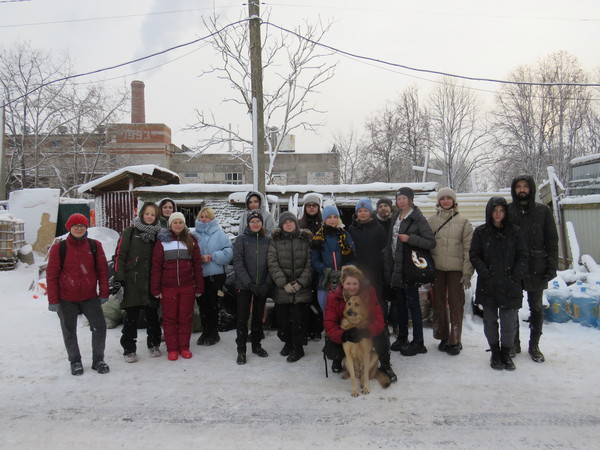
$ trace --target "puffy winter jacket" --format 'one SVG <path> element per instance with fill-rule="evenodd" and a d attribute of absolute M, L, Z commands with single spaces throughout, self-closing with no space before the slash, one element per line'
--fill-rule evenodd
<path fill-rule="evenodd" d="M 492 210 L 497 205 L 507 206 L 506 200 L 501 197 L 493 197 L 488 202 L 486 209 L 486 223 L 476 228 L 473 235 L 470 251 L 470 259 L 473 266 L 478 273 L 475 302 L 479 304 L 498 308 L 519 309 L 522 305 L 522 287 L 521 282 L 527 270 L 527 249 L 525 241 L 519 228 L 511 224 L 507 213 L 501 228 L 495 227 L 492 220 Z"/>
<path fill-rule="evenodd" d="M 60 243 L 56 243 L 51 247 L 46 274 L 49 304 L 58 304 L 60 300 L 79 302 L 97 297 L 108 298 L 109 294 L 108 279 L 108 268 L 106 258 L 101 243 L 97 240 L 96 260 L 90 249 L 88 237 L 77 240 L 70 233 L 66 239 L 66 252 L 61 270 Z"/>
<path fill-rule="evenodd" d="M 252 232 L 250 228 L 246 228 L 243 234 L 237 237 L 233 246 L 234 251 L 233 260 L 233 265 L 236 278 L 236 289 L 248 289 L 252 284 L 259 286 L 266 284 L 270 286 L 272 282 L 269 274 L 267 262 L 267 256 L 270 238 L 261 234 L 261 232 Z"/>
<path fill-rule="evenodd" d="M 469 253 L 473 231 L 473 227 L 467 218 L 458 212 L 457 206 L 447 210 L 438 207 L 436 214 L 429 217 L 428 220 L 431 228 L 435 235 L 436 245 L 431 251 L 432 256 L 434 259 L 436 270 L 445 271 L 458 271 L 469 277 L 473 275 L 473 268 L 470 262 L 470 258 Z M 449 219 L 448 223 L 444 223 Z"/>
<path fill-rule="evenodd" d="M 403 254 L 404 247 L 394 235 L 395 224 L 399 219 L 401 211 L 397 211 L 391 218 L 392 223 L 390 228 L 390 232 L 385 249 L 383 253 L 385 279 L 388 285 L 395 287 L 404 287 L 402 270 Z M 413 211 L 405 219 L 401 221 L 397 234 L 409 234 L 408 244 L 423 249 L 431 249 L 436 246 L 436 242 L 434 234 L 426 219 L 418 207 L 413 206 Z"/>
<path fill-rule="evenodd" d="M 310 231 L 297 229 L 291 233 L 285 232 L 278 227 L 272 233 L 268 251 L 268 268 L 275 287 L 273 300 L 279 304 L 308 303 L 312 301 L 312 270 L 310 262 L 310 244 L 312 236 Z M 288 294 L 283 287 L 288 283 L 296 281 L 303 287 L 295 294 Z"/>
<path fill-rule="evenodd" d="M 215 219 L 206 223 L 197 220 L 195 224 L 195 228 L 192 232 L 198 241 L 203 255 L 211 255 L 212 261 L 208 263 L 203 263 L 203 276 L 206 277 L 213 275 L 224 274 L 226 271 L 226 266 L 231 263 L 233 256 L 233 247 L 231 241 L 222 229 L 217 220 Z"/>
<path fill-rule="evenodd" d="M 157 241 L 154 248 L 152 261 L 151 278 L 151 294 L 156 297 L 161 293 L 162 287 L 175 288 L 185 286 L 195 286 L 195 295 L 201 295 L 204 291 L 204 283 L 200 251 L 199 246 L 194 238 L 191 252 L 186 246 L 184 242 L 179 241 L 177 235 L 168 230 L 162 230 L 157 236 Z"/>
<path fill-rule="evenodd" d="M 520 227 L 527 245 L 529 254 L 528 271 L 524 278 L 524 288 L 529 291 L 537 291 L 546 289 L 548 281 L 555 277 L 558 264 L 558 235 L 552 212 L 546 205 L 535 202 L 536 187 L 533 178 L 529 176 L 519 176 L 514 179 L 511 186 L 511 192 L 513 201 L 508 207 L 511 222 Z M 529 201 L 521 203 L 517 197 L 515 190 L 516 185 L 519 180 L 525 180 L 529 184 L 530 190 Z"/>
<path fill-rule="evenodd" d="M 346 304 L 341 284 L 336 290 L 328 293 L 323 323 L 325 331 L 333 343 L 342 344 L 342 335 L 344 331 L 340 326 Z M 372 337 L 379 335 L 383 331 L 385 324 L 382 310 L 380 305 L 374 288 L 370 286 L 365 292 L 361 292 L 361 296 L 368 298 L 370 313 L 370 321 L 369 330 Z"/>
<path fill-rule="evenodd" d="M 311 263 L 313 268 L 319 275 L 319 282 L 321 282 L 326 268 L 340 270 L 345 265 L 353 263 L 356 258 L 354 242 L 351 235 L 341 228 L 324 225 L 311 240 Z M 340 242 L 343 234 L 350 253 L 346 255 L 343 254 Z"/>
<path fill-rule="evenodd" d="M 122 233 L 117 246 L 116 252 L 115 275 L 114 279 L 124 284 L 125 287 L 121 304 L 122 309 L 135 306 L 148 306 L 149 302 L 150 286 L 150 274 L 154 245 L 155 241 L 145 242 L 140 238 L 141 231 L 134 227 L 127 227 Z"/>

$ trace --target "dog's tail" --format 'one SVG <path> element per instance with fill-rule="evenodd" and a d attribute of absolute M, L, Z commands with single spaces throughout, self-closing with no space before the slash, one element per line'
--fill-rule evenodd
<path fill-rule="evenodd" d="M 383 388 L 387 388 L 391 385 L 391 381 L 389 377 L 386 373 L 379 369 L 377 369 L 377 371 L 375 375 L 375 379 L 377 379 L 377 380 Z"/>

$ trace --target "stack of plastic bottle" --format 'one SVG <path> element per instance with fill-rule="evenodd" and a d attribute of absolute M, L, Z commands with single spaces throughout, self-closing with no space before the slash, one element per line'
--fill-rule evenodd
<path fill-rule="evenodd" d="M 571 320 L 572 315 L 571 308 L 571 301 L 572 291 L 563 283 L 562 287 L 558 280 L 553 280 L 550 285 L 546 293 L 549 305 L 549 308 L 545 309 L 545 319 L 550 322 L 564 323 Z"/>
<path fill-rule="evenodd" d="M 570 287 L 572 293 L 570 301 L 571 305 L 571 316 L 573 321 L 588 327 L 599 327 L 598 314 L 599 314 L 600 290 L 600 286 L 599 282 L 594 285 L 583 283 L 580 281 Z"/>

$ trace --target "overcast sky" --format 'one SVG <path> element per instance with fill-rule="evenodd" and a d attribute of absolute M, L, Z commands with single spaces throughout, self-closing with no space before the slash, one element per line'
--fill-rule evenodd
<path fill-rule="evenodd" d="M 271 9 L 271 22 L 292 30 L 306 20 L 334 21 L 333 27 L 321 42 L 347 52 L 414 67 L 483 78 L 505 79 L 519 65 L 535 63 L 553 52 L 564 50 L 577 57 L 585 69 L 598 75 L 600 64 L 600 1 L 565 0 L 484 2 L 480 0 L 453 2 L 445 0 L 427 1 L 277 0 L 261 6 L 261 10 Z M 0 43 L 6 47 L 20 41 L 29 41 L 32 47 L 55 51 L 68 50 L 79 73 L 117 64 L 196 39 L 208 34 L 201 17 L 217 13 L 224 24 L 246 17 L 247 7 L 242 1 L 222 0 L 105 0 L 98 2 L 67 0 L 36 0 L 17 2 L 0 1 Z M 136 78 L 146 83 L 146 121 L 166 124 L 172 128 L 174 144 L 194 146 L 195 135 L 180 130 L 194 121 L 194 109 L 213 111 L 220 121 L 247 128 L 249 122 L 245 113 L 222 105 L 222 100 L 233 95 L 223 82 L 197 75 L 217 60 L 213 50 L 200 44 L 171 52 L 164 57 L 147 60 L 138 64 L 104 73 L 102 78 L 115 85 L 127 86 Z M 316 107 L 327 112 L 324 117 L 327 123 L 318 136 L 307 133 L 296 133 L 297 151 L 327 151 L 332 147 L 332 134 L 345 132 L 351 128 L 362 129 L 365 120 L 411 84 L 418 83 L 421 92 L 426 95 L 439 77 L 369 64 L 336 54 L 331 62 L 339 61 L 335 76 L 314 99 Z M 493 92 L 499 86 L 488 83 L 464 82 L 470 87 Z M 480 92 L 484 105 L 490 106 L 492 95 Z"/>

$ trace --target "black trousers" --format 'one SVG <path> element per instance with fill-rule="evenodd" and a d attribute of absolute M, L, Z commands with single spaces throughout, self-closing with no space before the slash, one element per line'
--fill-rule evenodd
<path fill-rule="evenodd" d="M 60 305 L 58 311 L 63 337 L 69 361 L 72 362 L 81 362 L 81 356 L 78 344 L 77 333 L 77 324 L 78 316 L 81 312 L 88 320 L 92 334 L 92 362 L 104 361 L 104 357 L 106 333 L 106 324 L 99 298 L 93 298 L 80 302 L 73 302 L 60 300 Z"/>
<path fill-rule="evenodd" d="M 138 306 L 134 307 L 125 308 L 125 314 L 120 342 L 124 350 L 123 354 L 135 353 L 137 348 L 136 346 L 137 336 L 137 325 L 140 312 L 144 311 L 146 317 L 147 327 L 147 347 L 151 348 L 160 346 L 161 338 L 161 331 L 158 314 L 158 308 L 154 308 L 149 306 Z"/>
<path fill-rule="evenodd" d="M 542 333 L 544 318 L 542 296 L 543 298 L 543 290 L 541 291 L 527 291 L 527 296 L 530 313 L 529 323 L 530 333 L 530 340 L 537 344 L 539 343 L 539 340 Z M 515 339 L 515 344 L 520 344 L 520 339 L 518 317 L 517 318 L 517 325 Z"/>
<path fill-rule="evenodd" d="M 291 344 L 294 349 L 301 349 L 304 343 L 307 325 L 308 304 L 304 303 L 296 304 L 277 304 L 278 335 L 284 343 Z"/>
<path fill-rule="evenodd" d="M 248 336 L 248 321 L 252 311 L 251 328 L 251 332 L 252 346 L 255 347 L 259 345 L 262 338 L 262 320 L 264 313 L 266 297 L 261 297 L 254 295 L 250 290 L 239 290 L 237 294 L 237 330 L 236 343 L 238 352 L 246 353 L 246 344 Z"/>
<path fill-rule="evenodd" d="M 203 295 L 196 299 L 199 308 L 202 326 L 203 326 L 203 333 L 213 334 L 218 332 L 218 317 L 219 313 L 218 296 L 218 291 L 222 289 L 224 285 L 226 277 L 225 274 L 221 274 L 204 277 L 204 291 Z"/>

